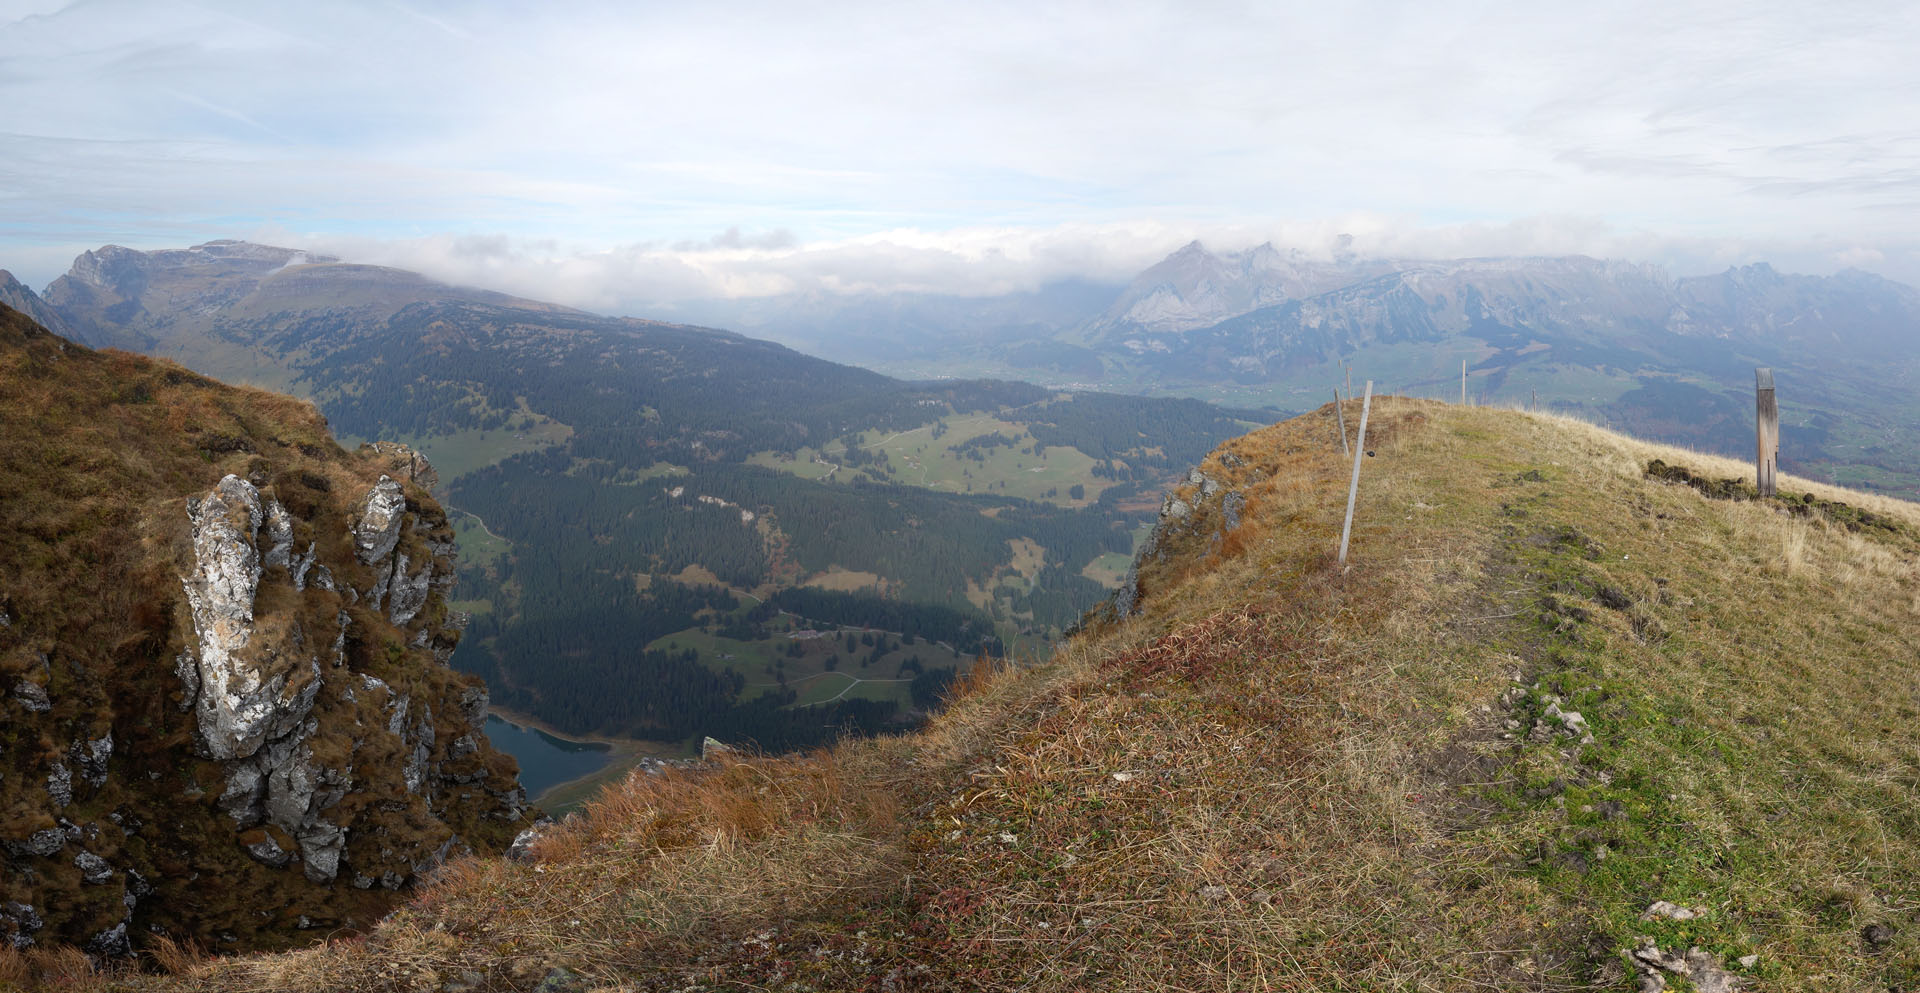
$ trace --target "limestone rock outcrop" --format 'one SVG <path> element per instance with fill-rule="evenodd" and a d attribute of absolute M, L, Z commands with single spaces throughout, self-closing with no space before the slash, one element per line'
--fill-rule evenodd
<path fill-rule="evenodd" d="M 24 370 L 46 401 L 34 408 L 0 403 L 0 885 L 0 941 L 21 948 L 60 942 L 103 956 L 132 954 L 158 934 L 225 952 L 297 945 L 314 931 L 370 926 L 423 874 L 461 852 L 501 852 L 534 820 L 510 759 L 485 743 L 486 688 L 446 667 L 459 636 L 446 603 L 455 571 L 452 529 L 425 487 L 433 470 L 413 451 L 386 445 L 349 454 L 333 443 L 312 407 L 272 394 L 230 389 L 169 365 L 65 343 L 0 306 L 0 396 L 22 395 L 11 378 Z M 39 450 L 82 452 L 51 473 Z"/>
<path fill-rule="evenodd" d="M 1091 616 L 1112 620 L 1129 618 L 1138 612 L 1141 598 L 1146 594 L 1147 575 L 1193 545 L 1204 541 L 1199 551 L 1217 550 L 1227 536 L 1239 528 L 1246 505 L 1245 484 L 1260 478 L 1258 470 L 1249 470 L 1246 460 L 1230 451 L 1217 453 L 1211 464 L 1192 468 L 1183 482 L 1165 495 L 1158 520 L 1140 546 L 1120 583 Z"/>

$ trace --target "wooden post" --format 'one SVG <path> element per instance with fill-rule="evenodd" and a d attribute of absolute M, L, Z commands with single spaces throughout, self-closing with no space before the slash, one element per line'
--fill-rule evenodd
<path fill-rule="evenodd" d="M 1467 360 L 1463 359 L 1461 365 L 1461 398 L 1460 402 L 1463 407 L 1467 404 Z"/>
<path fill-rule="evenodd" d="M 1345 566 L 1357 493 L 1357 487 L 1360 474 L 1361 462 L 1365 456 L 1364 439 L 1371 401 L 1372 381 L 1366 382 L 1361 421 L 1352 454 L 1354 462 L 1350 486 L 1349 498 L 1343 527 L 1339 553 L 1339 564 Z"/>
<path fill-rule="evenodd" d="M 1351 401 L 1351 365 L 1342 363 L 1345 369 L 1346 387 L 1346 400 Z"/>
<path fill-rule="evenodd" d="M 1538 412 L 1537 390 L 1530 390 L 1530 394 L 1531 398 L 1530 403 L 1530 412 Z"/>
<path fill-rule="evenodd" d="M 1759 495 L 1765 497 L 1777 495 L 1776 473 L 1779 448 L 1778 411 L 1771 368 L 1756 368 L 1756 425 L 1757 443 L 1756 466 L 1756 487 Z"/>
<path fill-rule="evenodd" d="M 1344 415 L 1340 393 L 1337 386 L 1334 390 L 1336 414 L 1338 421 L 1341 442 L 1344 454 L 1350 454 L 1351 450 L 1348 444 L 1344 423 Z"/>

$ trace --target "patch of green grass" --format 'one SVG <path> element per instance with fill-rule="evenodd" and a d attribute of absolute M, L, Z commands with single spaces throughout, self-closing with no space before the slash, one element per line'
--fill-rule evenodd
<path fill-rule="evenodd" d="M 483 521 L 474 514 L 453 509 L 448 515 L 455 531 L 456 540 L 461 562 L 489 568 L 512 551 L 512 543 L 488 530 Z"/>
<path fill-rule="evenodd" d="M 1045 447 L 1039 456 L 1031 453 L 1036 441 L 1024 426 L 987 414 L 946 417 L 941 437 L 933 438 L 933 424 L 901 432 L 861 432 L 857 444 L 864 451 L 885 456 L 884 468 L 875 467 L 882 477 L 892 482 L 958 493 L 991 493 L 1071 507 L 1090 505 L 1113 481 L 1092 475 L 1097 460 L 1073 447 Z M 863 477 L 862 468 L 844 464 L 845 445 L 834 441 L 820 450 L 805 448 L 793 453 L 757 452 L 748 462 L 809 479 L 846 482 Z M 996 433 L 1013 440 L 1013 444 L 980 449 L 982 460 L 976 461 L 957 448 L 967 441 Z M 1080 499 L 1071 495 L 1074 486 L 1082 487 Z"/>
<path fill-rule="evenodd" d="M 873 647 L 862 645 L 853 653 L 846 652 L 844 630 L 822 637 L 795 641 L 783 629 L 763 641 L 743 641 L 724 637 L 695 627 L 666 635 L 649 644 L 648 648 L 667 651 L 696 650 L 703 665 L 740 673 L 747 683 L 739 696 L 743 701 L 788 687 L 800 695 L 792 706 L 803 706 L 835 699 L 866 699 L 899 702 L 904 710 L 912 705 L 907 687 L 913 676 L 911 669 L 902 674 L 901 667 L 909 658 L 919 658 L 923 669 L 964 667 L 970 661 L 939 645 L 928 643 L 902 644 L 869 663 Z M 801 645 L 801 655 L 791 657 L 787 652 L 793 644 Z M 902 641 L 897 635 L 886 635 L 889 643 Z"/>
<path fill-rule="evenodd" d="M 426 456 L 437 472 L 444 488 L 463 475 L 498 463 L 513 456 L 543 449 L 566 442 L 574 434 L 571 427 L 529 409 L 520 397 L 517 409 L 510 414 L 508 426 L 491 430 L 468 430 L 449 434 L 373 439 L 342 437 L 342 443 L 351 447 L 368 440 L 398 441 L 407 444 Z"/>

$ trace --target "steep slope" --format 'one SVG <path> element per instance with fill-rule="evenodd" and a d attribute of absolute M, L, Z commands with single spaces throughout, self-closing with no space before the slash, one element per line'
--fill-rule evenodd
<path fill-rule="evenodd" d="M 289 946 L 317 931 L 369 926 L 429 869 L 458 851 L 499 852 L 530 819 L 512 762 L 484 741 L 485 687 L 445 667 L 460 633 L 446 601 L 454 566 L 451 528 L 423 485 L 424 462 L 393 445 L 345 453 L 310 406 L 283 396 L 225 387 L 167 363 L 73 345 L 0 306 L 0 691 L 0 859 L 0 940 L 18 948 L 66 943 L 103 956 L 125 955 L 163 936 L 224 950 Z"/>
<path fill-rule="evenodd" d="M 70 338 L 71 334 L 62 317 L 30 288 L 21 283 L 8 271 L 0 268 L 0 303 L 22 313 L 45 329 Z"/>
<path fill-rule="evenodd" d="M 974 672 L 959 699 L 923 732 L 784 760 L 721 755 L 703 769 L 632 778 L 534 845 L 532 864 L 466 861 L 367 940 L 274 957 L 190 965 L 165 987 L 310 990 L 576 987 L 847 990 L 1643 989 L 1890 990 L 1920 980 L 1919 684 L 1920 512 L 1911 505 L 1788 479 L 1780 499 L 1748 500 L 1740 464 L 1649 445 L 1559 418 L 1381 397 L 1371 412 L 1350 565 L 1334 561 L 1349 474 L 1330 407 L 1225 444 L 1174 493 L 1124 595 L 1043 666 Z"/>

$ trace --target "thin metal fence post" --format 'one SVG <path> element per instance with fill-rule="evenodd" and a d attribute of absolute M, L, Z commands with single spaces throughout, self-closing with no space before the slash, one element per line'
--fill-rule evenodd
<path fill-rule="evenodd" d="M 1352 454 L 1354 462 L 1350 484 L 1349 496 L 1339 551 L 1339 564 L 1344 567 L 1346 561 L 1355 506 L 1361 462 L 1365 456 L 1364 439 L 1370 408 L 1373 382 L 1369 379 L 1366 383 L 1362 415 L 1354 448 Z"/>

